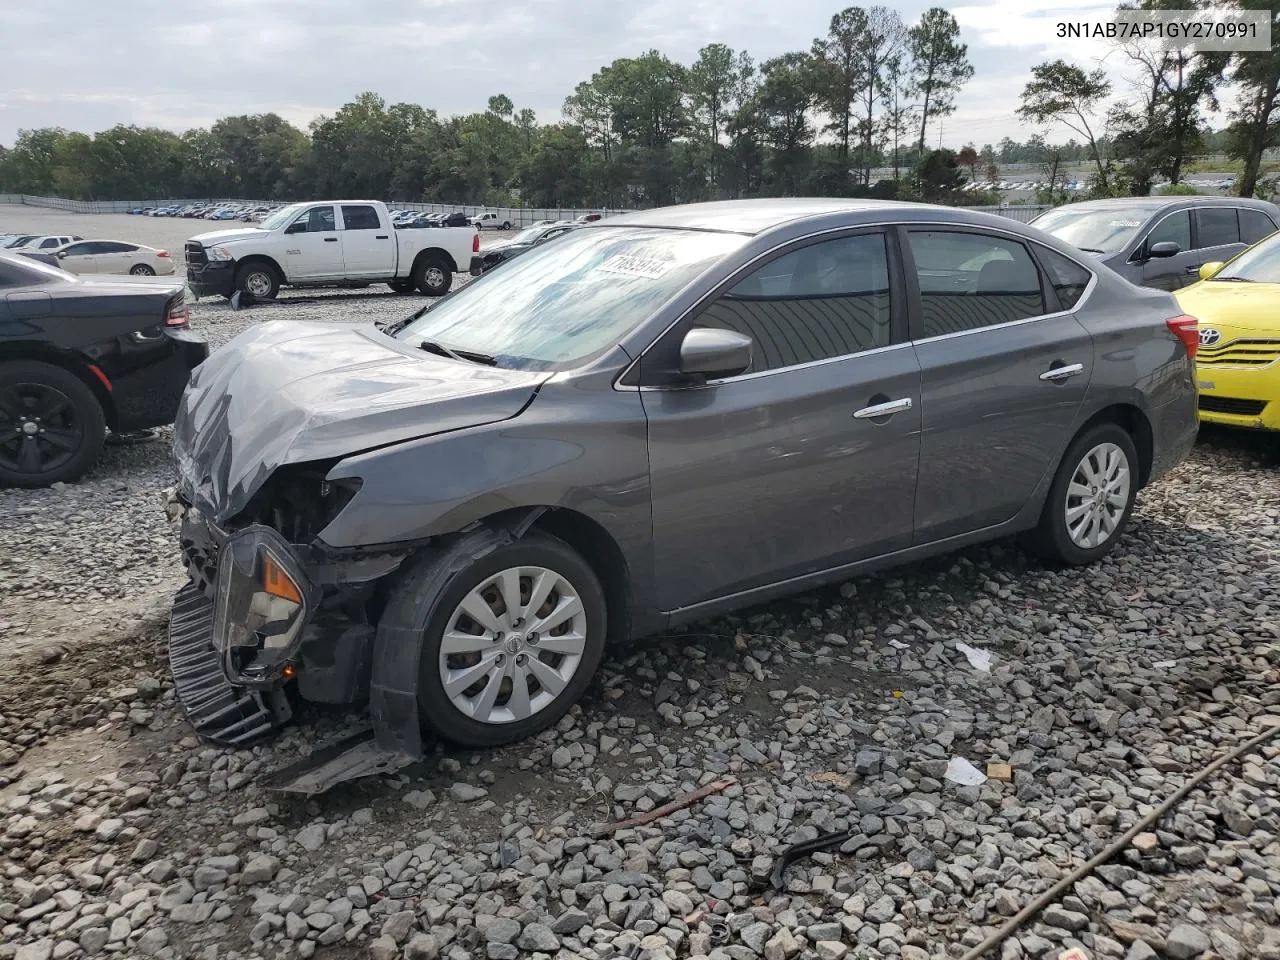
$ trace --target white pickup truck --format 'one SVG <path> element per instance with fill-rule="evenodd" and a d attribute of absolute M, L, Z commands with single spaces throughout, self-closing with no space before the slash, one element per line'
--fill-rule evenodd
<path fill-rule="evenodd" d="M 188 285 L 195 297 L 218 295 L 229 298 L 237 292 L 255 300 L 274 299 L 281 286 L 308 287 L 337 286 L 360 287 L 386 282 L 394 291 L 407 293 L 416 290 L 430 296 L 441 296 L 450 290 L 454 273 L 467 272 L 479 250 L 479 231 L 473 226 L 402 230 L 394 229 L 386 205 L 378 201 L 350 200 L 298 203 L 283 207 L 257 225 L 200 234 L 187 241 L 184 250 Z"/>

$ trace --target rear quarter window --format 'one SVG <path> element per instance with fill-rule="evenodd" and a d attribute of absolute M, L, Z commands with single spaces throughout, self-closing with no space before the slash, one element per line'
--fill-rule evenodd
<path fill-rule="evenodd" d="M 1092 278 L 1091 271 L 1067 257 L 1046 247 L 1036 246 L 1036 253 L 1045 269 L 1051 285 L 1055 291 L 1063 309 L 1068 310 L 1073 309 L 1078 303 Z"/>

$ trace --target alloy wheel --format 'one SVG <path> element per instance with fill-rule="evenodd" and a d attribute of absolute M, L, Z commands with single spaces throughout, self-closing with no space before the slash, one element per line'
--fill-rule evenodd
<path fill-rule="evenodd" d="M 40 383 L 15 383 L 0 389 L 0 466 L 17 473 L 34 476 L 51 472 L 61 467 L 74 457 L 84 440 L 84 430 L 70 397 L 55 387 Z"/>
<path fill-rule="evenodd" d="M 1131 477 L 1130 466 L 1125 452 L 1115 443 L 1105 442 L 1090 449 L 1077 465 L 1067 489 L 1064 507 L 1067 532 L 1072 542 L 1082 549 L 1091 550 L 1098 548 L 1114 536 L 1124 516 L 1129 500 Z"/>
<path fill-rule="evenodd" d="M 486 578 L 468 592 L 449 617 L 440 645 L 439 670 L 441 684 L 452 705 L 465 716 L 480 723 L 499 724 L 522 721 L 548 708 L 571 682 L 582 661 L 587 641 L 587 616 L 578 592 L 565 576 L 541 566 L 511 567 Z"/>

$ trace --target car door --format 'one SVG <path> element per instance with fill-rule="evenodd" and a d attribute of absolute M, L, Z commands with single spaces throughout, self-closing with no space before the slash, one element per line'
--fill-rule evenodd
<path fill-rule="evenodd" d="M 335 211 L 333 205 L 323 205 L 310 208 L 298 215 L 286 229 L 285 268 L 289 281 L 337 279 L 344 276 L 344 259 L 335 219 Z"/>
<path fill-rule="evenodd" d="M 390 228 L 384 227 L 375 207 L 369 205 L 341 204 L 342 219 L 341 244 L 346 276 L 352 277 L 384 278 L 395 274 L 395 248 Z"/>
<path fill-rule="evenodd" d="M 99 251 L 100 243 L 92 241 L 84 241 L 69 245 L 59 253 L 60 266 L 65 270 L 78 275 L 85 274 L 93 274 L 105 272 L 103 260 L 105 259 Z"/>
<path fill-rule="evenodd" d="M 1180 209 L 1161 216 L 1150 228 L 1144 241 L 1139 246 L 1133 258 L 1141 265 L 1141 285 L 1169 291 L 1177 290 L 1196 279 L 1199 267 L 1204 261 L 1194 247 L 1193 242 L 1190 210 Z M 1148 251 L 1156 243 L 1170 241 L 1178 244 L 1179 253 L 1168 257 L 1151 257 Z"/>
<path fill-rule="evenodd" d="M 1201 265 L 1208 262 L 1229 260 L 1246 247 L 1242 241 L 1237 211 L 1234 206 L 1196 208 L 1194 212 L 1197 260 L 1195 264 L 1196 274 L 1188 279 L 1188 283 L 1198 280 L 1198 272 Z"/>
<path fill-rule="evenodd" d="M 1071 312 L 1062 309 L 1059 294 L 1043 275 L 1026 242 L 1014 235 L 948 226 L 907 229 L 904 245 L 909 295 L 913 305 L 910 328 L 921 376 L 921 447 L 914 522 L 914 543 L 930 543 L 1002 523 L 1021 510 L 1066 444 L 1089 383 L 1093 362 L 1092 338 Z M 1037 244 L 1037 255 L 1068 264 L 1060 269 L 1093 276 L 1081 266 Z"/>
<path fill-rule="evenodd" d="M 99 241 L 97 245 L 98 255 L 94 258 L 98 265 L 97 273 L 126 274 L 136 259 L 130 256 L 130 252 L 137 249 L 127 244 L 111 241 Z"/>
<path fill-rule="evenodd" d="M 902 548 L 909 545 L 919 444 L 918 367 L 905 335 L 904 309 L 895 254 L 884 231 L 874 230 L 791 246 L 728 287 L 671 330 L 642 360 L 642 396 L 647 422 L 658 602 L 669 611 Z M 753 340 L 753 365 L 744 373 L 691 388 L 672 387 L 658 371 L 670 369 L 681 339 L 690 327 L 728 328 Z"/>

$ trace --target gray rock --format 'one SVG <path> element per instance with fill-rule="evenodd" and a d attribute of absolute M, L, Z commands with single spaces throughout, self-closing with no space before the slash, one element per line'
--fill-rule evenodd
<path fill-rule="evenodd" d="M 897 913 L 897 908 L 893 898 L 886 895 L 879 898 L 868 907 L 864 916 L 867 921 L 878 923 L 886 923 L 892 920 Z"/>
<path fill-rule="evenodd" d="M 1049 926 L 1072 932 L 1077 932 L 1086 928 L 1089 923 L 1088 915 L 1068 910 L 1057 904 L 1053 904 L 1046 908 L 1041 917 L 1042 921 Z"/>
<path fill-rule="evenodd" d="M 1209 937 L 1198 927 L 1185 923 L 1180 923 L 1174 926 L 1166 938 L 1165 953 L 1174 960 L 1192 960 L 1210 949 L 1212 944 Z"/>
<path fill-rule="evenodd" d="M 162 928 L 150 928 L 138 940 L 136 944 L 137 950 L 146 956 L 157 956 L 168 944 L 168 935 Z"/>
<path fill-rule="evenodd" d="M 514 944 L 522 950 L 537 952 L 552 952 L 561 948 L 559 939 L 549 926 L 539 923 L 530 923 L 520 934 Z"/>
<path fill-rule="evenodd" d="M 756 922 L 743 929 L 740 935 L 744 944 L 757 954 L 762 955 L 765 944 L 772 932 L 770 925 L 763 922 Z"/>
<path fill-rule="evenodd" d="M 388 936 L 380 936 L 369 943 L 369 955 L 372 960 L 398 960 L 401 953 L 399 946 L 395 940 Z"/>
<path fill-rule="evenodd" d="M 521 926 L 518 920 L 507 917 L 479 917 L 477 921 L 477 926 L 487 943 L 513 943 L 521 933 Z"/>
<path fill-rule="evenodd" d="M 295 841 L 305 850 L 309 852 L 316 852 L 325 844 L 327 837 L 327 830 L 325 824 L 319 823 L 309 825 L 301 830 L 295 837 Z"/>
<path fill-rule="evenodd" d="M 280 862 L 278 858 L 268 855 L 261 855 L 249 860 L 241 874 L 241 883 L 246 885 L 261 884 L 269 883 L 280 869 Z"/>
<path fill-rule="evenodd" d="M 406 960 L 436 960 L 440 955 L 440 948 L 434 936 L 426 933 L 416 933 L 406 946 L 403 955 Z"/>
<path fill-rule="evenodd" d="M 584 913 L 578 910 L 568 909 L 551 923 L 552 932 L 561 936 L 571 936 L 577 934 L 582 928 L 590 923 L 590 918 Z"/>
<path fill-rule="evenodd" d="M 400 944 L 405 942 L 413 928 L 416 920 L 416 914 L 410 910 L 391 914 L 382 924 L 382 934 L 392 939 L 395 943 Z"/>
<path fill-rule="evenodd" d="M 463 782 L 456 782 L 450 788 L 450 795 L 453 800 L 460 803 L 471 803 L 488 796 L 488 790 Z"/>

